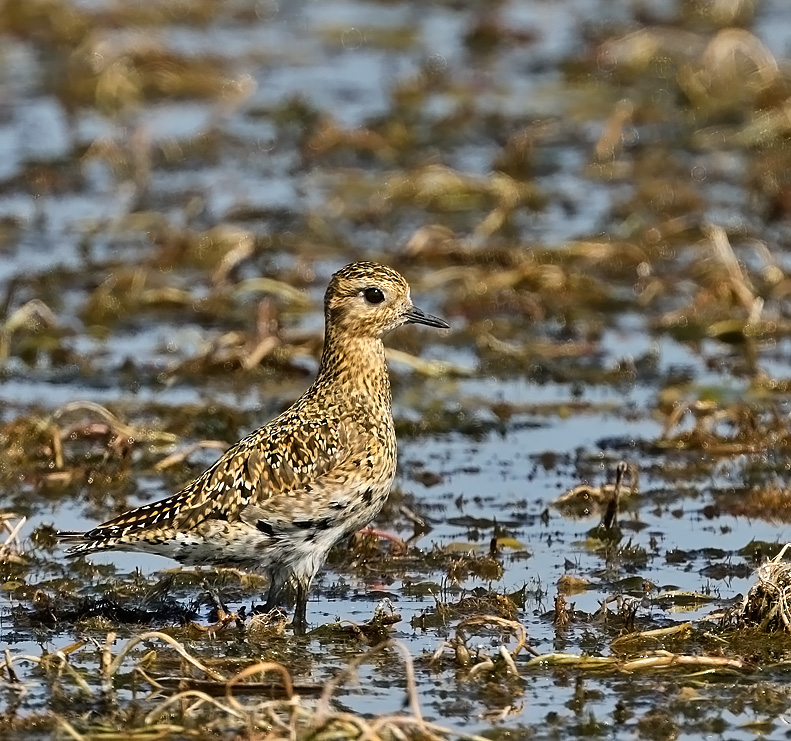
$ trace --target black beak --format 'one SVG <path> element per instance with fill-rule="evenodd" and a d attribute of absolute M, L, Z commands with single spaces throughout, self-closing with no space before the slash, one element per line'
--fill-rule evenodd
<path fill-rule="evenodd" d="M 417 307 L 412 306 L 411 308 L 404 312 L 403 316 L 408 323 L 422 324 L 425 325 L 438 328 L 446 329 L 450 328 L 450 324 L 439 318 L 425 313 Z"/>

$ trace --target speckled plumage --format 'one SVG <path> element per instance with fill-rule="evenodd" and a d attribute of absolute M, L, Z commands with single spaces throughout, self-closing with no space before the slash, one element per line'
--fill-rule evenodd
<path fill-rule="evenodd" d="M 184 564 L 209 564 L 264 568 L 270 577 L 268 608 L 278 605 L 285 584 L 291 581 L 296 591 L 295 627 L 305 629 L 307 592 L 332 545 L 367 524 L 379 513 L 388 495 L 396 469 L 396 442 L 391 411 L 391 394 L 382 340 L 383 334 L 407 322 L 447 328 L 444 321 L 424 314 L 411 303 L 408 284 L 398 272 L 374 262 L 359 262 L 348 265 L 333 275 L 325 295 L 325 344 L 316 381 L 288 410 L 235 444 L 203 474 L 171 497 L 132 510 L 84 533 L 59 533 L 62 539 L 80 542 L 68 551 L 69 556 L 111 549 L 139 551 L 168 556 Z"/>

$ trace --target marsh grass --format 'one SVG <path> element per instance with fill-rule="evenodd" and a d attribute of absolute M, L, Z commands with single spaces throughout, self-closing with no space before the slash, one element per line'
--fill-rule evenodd
<path fill-rule="evenodd" d="M 760 631 L 770 633 L 780 631 L 791 632 L 791 604 L 788 599 L 791 594 L 791 564 L 784 560 L 787 550 L 791 548 L 791 544 L 786 544 L 775 557 L 767 560 L 759 566 L 756 572 L 756 580 L 740 605 L 732 610 L 728 616 L 728 621 L 742 627 L 756 626 Z"/>
<path fill-rule="evenodd" d="M 759 562 L 781 536 L 788 520 L 789 264 L 791 81 L 788 63 L 760 34 L 778 10 L 752 2 L 680 3 L 659 13 L 644 3 L 594 4 L 591 19 L 561 16 L 566 43 L 520 19 L 512 7 L 440 3 L 394 24 L 398 4 L 370 5 L 352 30 L 328 8 L 314 9 L 297 36 L 274 3 L 152 2 L 143 4 L 10 0 L 0 5 L 6 84 L 2 122 L 4 168 L 0 183 L 0 249 L 3 261 L 0 331 L 0 558 L 4 649 L 1 734 L 89 738 L 443 739 L 485 729 L 491 739 L 518 732 L 533 738 L 628 734 L 654 738 L 775 732 L 790 707 L 783 692 L 788 659 L 787 570 L 781 556 L 751 572 Z M 172 570 L 153 577 L 112 565 L 62 559 L 52 527 L 68 515 L 84 526 L 177 490 L 243 434 L 288 406 L 311 380 L 321 348 L 321 289 L 341 262 L 375 258 L 405 270 L 418 303 L 450 320 L 454 330 L 442 338 L 411 330 L 388 339 L 402 475 L 379 521 L 333 553 L 315 607 L 327 616 L 305 644 L 292 638 L 286 613 L 260 614 L 263 577 L 230 571 Z M 378 707 L 405 688 L 405 712 L 376 716 L 364 704 L 374 695 Z M 607 475 L 623 460 L 640 468 L 639 482 Z M 594 516 L 602 523 L 588 532 L 575 518 Z M 359 52 L 366 75 L 347 75 Z M 734 613 L 729 600 L 752 587 Z M 219 594 L 238 611 L 219 610 Z"/>
<path fill-rule="evenodd" d="M 16 665 L 35 663 L 44 674 L 72 684 L 80 692 L 97 703 L 112 704 L 123 665 L 138 653 L 134 650 L 143 645 L 148 649 L 131 672 L 154 690 L 145 703 L 150 709 L 132 725 L 126 724 L 122 728 L 106 721 L 86 722 L 60 716 L 50 717 L 50 725 L 74 739 L 158 738 L 162 734 L 180 734 L 192 738 L 211 738 L 216 733 L 238 732 L 249 738 L 297 739 L 302 738 L 396 739 L 409 738 L 433 740 L 446 738 L 481 739 L 473 734 L 461 734 L 425 720 L 420 707 L 412 657 L 404 646 L 388 641 L 360 654 L 322 688 L 306 687 L 308 696 L 319 694 L 315 701 L 304 698 L 286 667 L 279 663 L 264 661 L 255 663 L 230 676 L 199 661 L 178 641 L 161 631 L 149 631 L 132 637 L 113 655 L 116 634 L 108 633 L 103 643 L 95 644 L 99 655 L 99 683 L 92 685 L 70 664 L 69 656 L 86 646 L 84 641 L 45 657 L 26 655 L 13 657 L 7 649 L 0 668 L 16 692 L 26 692 L 26 685 L 17 672 Z M 390 652 L 401 658 L 406 689 L 406 712 L 369 718 L 334 709 L 335 695 L 340 686 L 354 677 L 357 668 L 381 652 Z M 189 688 L 167 694 L 167 685 L 173 685 L 172 678 L 153 675 L 148 667 L 156 664 L 163 649 L 150 647 L 155 643 L 163 644 L 176 653 L 185 664 L 206 678 Z M 190 678 L 183 676 L 177 680 L 179 685 L 191 685 Z M 124 674 L 123 683 L 128 684 L 131 676 Z"/>

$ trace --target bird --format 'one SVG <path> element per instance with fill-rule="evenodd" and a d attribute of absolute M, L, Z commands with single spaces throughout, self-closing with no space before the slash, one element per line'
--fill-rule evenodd
<path fill-rule="evenodd" d="M 325 337 L 318 372 L 312 384 L 289 408 L 230 447 L 211 467 L 172 496 L 130 510 L 85 532 L 58 532 L 60 540 L 73 544 L 65 554 L 72 557 L 110 550 L 145 552 L 169 557 L 184 565 L 211 565 L 263 570 L 269 581 L 265 610 L 278 608 L 289 586 L 295 598 L 293 631 L 303 635 L 307 628 L 307 602 L 311 584 L 332 547 L 376 518 L 387 498 L 396 473 L 397 446 L 391 407 L 391 390 L 382 336 L 404 324 L 419 324 L 447 330 L 450 324 L 413 306 L 407 281 L 395 269 L 371 261 L 350 263 L 332 275 L 324 297 Z"/>

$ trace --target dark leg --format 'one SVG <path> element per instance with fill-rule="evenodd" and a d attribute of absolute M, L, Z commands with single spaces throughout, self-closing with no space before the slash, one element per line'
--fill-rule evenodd
<path fill-rule="evenodd" d="M 272 610 L 280 605 L 282 596 L 283 588 L 285 583 L 284 579 L 271 570 L 268 574 L 270 583 L 266 602 L 264 608 L 267 612 Z"/>
<path fill-rule="evenodd" d="M 309 583 L 304 583 L 300 581 L 296 581 L 295 587 L 296 597 L 296 602 L 293 623 L 292 623 L 295 635 L 304 635 L 307 629 L 307 622 L 306 617 L 307 603 L 309 588 Z"/>

